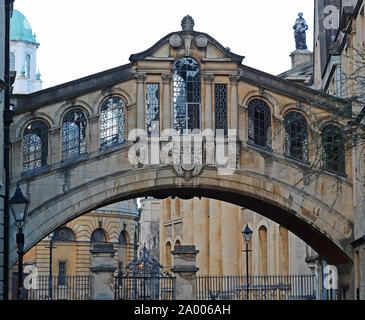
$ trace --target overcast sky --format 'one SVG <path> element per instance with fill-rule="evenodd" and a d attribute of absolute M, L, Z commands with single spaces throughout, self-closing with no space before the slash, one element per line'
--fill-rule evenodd
<path fill-rule="evenodd" d="M 181 30 L 181 19 L 188 14 L 196 21 L 194 30 L 207 33 L 234 53 L 245 56 L 244 64 L 275 75 L 290 69 L 290 53 L 296 49 L 292 27 L 299 11 L 303 12 L 308 25 L 307 40 L 308 49 L 313 50 L 313 0 L 212 0 L 208 1 L 198 0 L 170 1 L 166 0 L 36 0 L 15 0 L 14 7 L 25 15 L 30 23 L 40 45 L 37 56 L 37 67 L 42 75 L 43 89 L 127 63 L 130 55 L 146 50 L 168 33 Z"/>

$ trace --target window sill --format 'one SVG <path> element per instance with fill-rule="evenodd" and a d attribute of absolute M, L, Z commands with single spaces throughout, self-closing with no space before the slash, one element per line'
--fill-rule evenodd
<path fill-rule="evenodd" d="M 61 163 L 67 163 L 79 160 L 80 159 L 86 158 L 88 155 L 88 153 L 84 153 L 76 156 L 74 156 L 70 158 L 66 158 L 61 160 Z"/>
<path fill-rule="evenodd" d="M 247 145 L 256 148 L 254 149 L 259 149 L 260 151 L 264 151 L 272 153 L 273 152 L 272 148 L 266 147 L 264 147 L 260 145 L 258 145 L 250 141 L 247 141 Z"/>
<path fill-rule="evenodd" d="M 21 176 L 32 175 L 32 174 L 42 172 L 50 168 L 50 167 L 51 166 L 47 165 L 45 166 L 44 166 L 37 168 L 25 171 L 24 170 L 21 174 Z"/>
<path fill-rule="evenodd" d="M 302 160 L 291 156 L 286 154 L 284 154 L 284 157 L 288 159 L 289 160 L 294 161 L 301 165 L 310 166 L 311 164 L 310 162 L 306 160 Z"/>

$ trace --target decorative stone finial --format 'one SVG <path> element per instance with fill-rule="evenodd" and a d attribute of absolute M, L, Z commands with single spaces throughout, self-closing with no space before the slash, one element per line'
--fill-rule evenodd
<path fill-rule="evenodd" d="M 36 75 L 36 79 L 39 80 L 40 80 L 41 76 L 40 71 L 39 73 L 39 69 Z"/>
<path fill-rule="evenodd" d="M 296 21 L 293 27 L 294 31 L 294 35 L 296 44 L 296 49 L 299 50 L 307 50 L 306 39 L 306 31 L 308 30 L 308 26 L 304 18 L 303 17 L 303 13 L 299 11 L 298 15 L 299 17 Z"/>
<path fill-rule="evenodd" d="M 182 19 L 181 24 L 181 26 L 183 31 L 193 31 L 194 27 L 194 21 L 192 17 L 188 15 L 187 15 Z"/>

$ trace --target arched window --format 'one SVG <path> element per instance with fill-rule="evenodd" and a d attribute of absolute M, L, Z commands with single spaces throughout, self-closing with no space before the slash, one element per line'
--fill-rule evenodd
<path fill-rule="evenodd" d="M 54 234 L 53 241 L 75 241 L 74 233 L 73 232 L 70 228 L 66 227 L 60 227 L 54 231 Z"/>
<path fill-rule="evenodd" d="M 62 129 L 62 158 L 65 159 L 70 158 L 86 153 L 86 128 L 87 124 L 86 117 L 83 111 L 75 109 L 68 112 L 65 116 L 63 120 Z"/>
<path fill-rule="evenodd" d="M 123 99 L 119 97 L 111 97 L 104 102 L 101 109 L 100 120 L 100 148 L 106 148 L 116 144 L 125 142 L 126 138 L 126 123 L 125 118 L 126 110 L 125 103 Z"/>
<path fill-rule="evenodd" d="M 10 71 L 15 71 L 15 55 L 12 51 L 10 54 Z"/>
<path fill-rule="evenodd" d="M 185 57 L 176 61 L 173 68 L 173 105 L 174 109 L 173 116 L 173 128 L 183 135 L 184 130 L 200 130 L 201 126 L 201 81 L 200 68 L 198 62 L 194 59 L 190 57 Z"/>
<path fill-rule="evenodd" d="M 25 58 L 25 63 L 26 77 L 29 78 L 30 78 L 31 74 L 31 59 L 29 54 L 27 54 Z"/>
<path fill-rule="evenodd" d="M 263 101 L 259 99 L 254 99 L 249 102 L 248 107 L 248 142 L 255 145 L 271 150 L 272 137 L 271 130 L 271 112 L 269 106 Z"/>
<path fill-rule="evenodd" d="M 345 174 L 345 141 L 344 136 L 341 130 L 336 126 L 331 124 L 324 127 L 322 131 L 322 141 L 323 153 L 322 157 L 323 163 L 323 167 L 327 170 L 340 174 Z"/>
<path fill-rule="evenodd" d="M 107 242 L 105 232 L 100 228 L 96 229 L 96 231 L 95 229 L 90 238 L 90 242 Z"/>
<path fill-rule="evenodd" d="M 304 161 L 308 161 L 308 127 L 307 122 L 303 115 L 297 112 L 289 112 L 285 117 L 285 154 L 290 157 L 300 160 Z"/>
<path fill-rule="evenodd" d="M 35 121 L 28 125 L 24 132 L 23 139 L 23 172 L 27 171 L 42 167 L 47 165 L 48 151 L 48 128 L 46 124 L 42 121 Z"/>

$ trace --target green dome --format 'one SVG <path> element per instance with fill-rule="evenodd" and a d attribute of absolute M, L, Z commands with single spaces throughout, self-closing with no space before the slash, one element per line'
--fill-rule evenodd
<path fill-rule="evenodd" d="M 35 34 L 33 34 L 31 27 L 28 21 L 24 15 L 18 11 L 14 9 L 10 24 L 10 40 L 27 41 L 25 42 L 37 43 L 36 41 Z"/>

